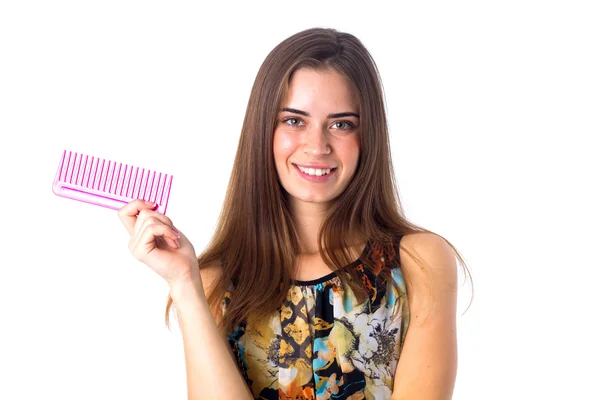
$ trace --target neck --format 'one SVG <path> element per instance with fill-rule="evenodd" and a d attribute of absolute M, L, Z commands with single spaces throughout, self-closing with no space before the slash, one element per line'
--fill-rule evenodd
<path fill-rule="evenodd" d="M 314 203 L 294 201 L 291 208 L 298 236 L 300 248 L 300 255 L 311 256 L 319 253 L 318 240 L 318 233 L 326 217 L 329 210 L 330 204 L 322 203 Z M 359 238 L 353 237 L 349 239 L 352 246 L 358 246 L 361 250 L 364 245 Z"/>
<path fill-rule="evenodd" d="M 301 202 L 296 201 L 292 203 L 292 209 L 300 246 L 300 254 L 313 254 L 318 253 L 318 234 L 321 226 L 327 214 L 329 208 L 328 204 Z"/>

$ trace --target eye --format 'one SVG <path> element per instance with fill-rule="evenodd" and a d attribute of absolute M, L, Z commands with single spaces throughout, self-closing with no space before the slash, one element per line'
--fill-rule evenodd
<path fill-rule="evenodd" d="M 348 131 L 353 129 L 357 127 L 351 122 L 346 120 L 341 120 L 336 122 L 332 125 L 336 130 L 343 131 Z M 281 122 L 289 126 L 296 127 L 301 126 L 302 119 L 294 117 L 289 117 L 281 120 Z"/>
<path fill-rule="evenodd" d="M 343 124 L 347 125 L 347 128 L 338 128 L 338 130 L 349 130 L 355 128 L 355 125 L 349 121 L 343 120 L 339 121 L 334 122 L 334 126 L 338 125 L 339 126 L 338 124 Z"/>
<path fill-rule="evenodd" d="M 293 123 L 288 123 L 288 121 L 298 121 L 298 124 L 301 120 L 301 119 L 293 117 L 289 117 L 291 118 L 286 118 L 281 121 L 282 122 L 290 126 L 297 126 L 297 124 Z"/>

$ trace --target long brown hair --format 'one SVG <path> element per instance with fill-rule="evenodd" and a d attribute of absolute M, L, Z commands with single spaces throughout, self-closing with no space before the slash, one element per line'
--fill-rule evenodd
<path fill-rule="evenodd" d="M 398 194 L 392 163 L 382 86 L 376 64 L 363 44 L 353 35 L 328 28 L 311 28 L 295 34 L 281 42 L 267 56 L 260 68 L 251 91 L 231 176 L 216 230 L 206 249 L 198 257 L 199 269 L 221 264 L 221 272 L 208 299 L 211 307 L 219 306 L 230 284 L 236 284 L 220 326 L 224 334 L 249 317 L 260 319 L 273 313 L 284 301 L 291 284 L 299 247 L 298 238 L 284 190 L 278 180 L 273 154 L 273 136 L 282 102 L 286 99 L 292 74 L 300 68 L 310 68 L 318 71 L 332 69 L 343 76 L 358 97 L 361 123 L 360 152 L 356 173 L 346 189 L 333 203 L 323 223 L 318 237 L 319 251 L 326 264 L 335 271 L 353 262 L 347 249 L 357 240 L 390 241 L 394 236 L 420 232 L 432 232 L 411 223 L 405 218 Z M 355 269 L 347 269 L 347 273 L 338 275 L 343 283 L 350 286 L 360 302 L 365 300 L 367 293 Z M 169 311 L 173 302 L 169 296 L 165 314 L 165 323 L 169 326 Z M 448 242 L 467 271 L 466 263 L 456 249 Z M 366 268 L 372 268 L 369 260 L 362 260 Z M 384 274 L 390 275 L 390 270 L 383 270 Z"/>

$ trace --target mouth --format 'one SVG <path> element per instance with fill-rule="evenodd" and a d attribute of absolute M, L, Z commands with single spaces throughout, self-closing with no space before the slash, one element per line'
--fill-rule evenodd
<path fill-rule="evenodd" d="M 337 172 L 337 168 L 309 168 L 301 167 L 296 164 L 293 164 L 296 170 L 303 178 L 313 182 L 323 182 L 327 180 Z"/>
<path fill-rule="evenodd" d="M 338 169 L 334 167 L 328 167 L 324 166 L 319 168 L 311 167 L 306 167 L 300 166 L 297 164 L 293 164 L 296 168 L 298 170 L 304 174 L 315 177 L 327 176 L 333 173 Z"/>

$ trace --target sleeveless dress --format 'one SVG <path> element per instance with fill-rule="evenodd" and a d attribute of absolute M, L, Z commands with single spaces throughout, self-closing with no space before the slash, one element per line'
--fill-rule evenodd
<path fill-rule="evenodd" d="M 400 267 L 399 248 L 400 236 L 386 243 L 367 242 L 361 257 L 344 268 L 356 268 L 370 294 L 363 304 L 359 305 L 350 288 L 344 286 L 335 272 L 313 281 L 294 281 L 282 306 L 268 319 L 259 323 L 245 323 L 237 326 L 229 333 L 227 340 L 237 360 L 238 366 L 256 399 L 389 399 L 392 393 L 395 372 L 409 324 L 409 311 L 405 284 Z M 392 278 L 401 290 L 399 294 L 391 281 L 380 276 L 379 272 L 386 268 L 390 269 Z M 371 259 L 376 267 L 374 275 L 364 268 L 360 259 Z M 226 312 L 234 287 L 230 286 L 223 299 L 222 312 Z"/>

